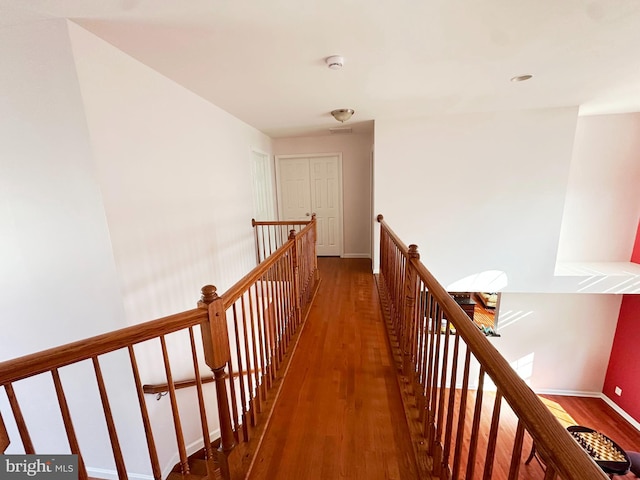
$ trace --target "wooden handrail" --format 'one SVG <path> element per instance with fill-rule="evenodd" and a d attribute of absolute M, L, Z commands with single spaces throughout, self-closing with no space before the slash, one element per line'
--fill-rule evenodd
<path fill-rule="evenodd" d="M 58 368 L 101 355 L 164 335 L 195 325 L 199 324 L 206 319 L 206 313 L 199 309 L 194 309 L 185 312 L 142 323 L 89 338 L 6 361 L 0 363 L 0 385 L 13 382 Z"/>
<path fill-rule="evenodd" d="M 608 478 L 598 466 L 571 437 L 525 382 L 513 369 L 507 361 L 486 337 L 469 319 L 459 305 L 421 262 L 418 255 L 410 254 L 411 250 L 417 253 L 417 247 L 413 246 L 407 247 L 388 226 L 382 215 L 378 215 L 377 219 L 385 233 L 395 245 L 410 267 L 415 270 L 418 279 L 423 282 L 429 294 L 435 299 L 435 303 L 443 312 L 434 320 L 439 331 L 439 319 L 446 319 L 456 328 L 456 333 L 465 343 L 481 366 L 481 372 L 486 372 L 498 389 L 498 394 L 505 398 L 514 412 L 535 441 L 536 448 L 544 450 L 544 459 L 549 472 L 554 471 L 562 478 L 579 480 Z M 419 317 L 416 312 L 406 315 L 406 311 L 404 316 L 410 319 Z M 413 298 L 420 298 L 417 292 L 412 292 Z M 447 328 L 446 336 L 448 340 L 449 332 Z M 512 470 L 518 471 L 512 464 Z M 441 404 L 438 413 L 442 412 Z M 439 363 L 436 356 L 435 364 Z M 516 441 L 521 442 L 521 438 Z"/>
<path fill-rule="evenodd" d="M 161 383 L 157 384 L 146 384 L 142 386 L 144 394 L 160 394 L 168 391 L 170 386 L 166 383 Z M 174 381 L 174 388 L 177 390 L 197 386 L 198 382 L 196 379 L 188 379 L 186 380 Z M 251 369 L 250 371 L 244 370 L 241 372 L 233 372 L 232 378 L 235 378 L 262 371 L 262 369 Z M 203 384 L 213 383 L 214 379 L 211 375 L 206 377 L 200 377 L 200 383 Z"/>
<path fill-rule="evenodd" d="M 312 220 L 297 220 L 275 221 L 257 221 L 254 219 L 252 219 L 252 225 L 253 227 L 262 225 L 266 226 L 299 225 L 305 225 L 309 224 Z"/>
<path fill-rule="evenodd" d="M 212 476 L 216 459 L 224 480 L 243 479 L 242 470 L 247 468 L 246 460 L 235 447 L 240 442 L 248 442 L 257 425 L 265 403 L 273 407 L 267 395 L 273 387 L 281 387 L 281 367 L 288 364 L 287 355 L 301 324 L 301 305 L 308 309 L 318 284 L 317 266 L 310 256 L 315 254 L 315 217 L 308 222 L 285 222 L 284 229 L 277 230 L 277 244 L 284 243 L 275 251 L 271 251 L 275 241 L 268 246 L 269 257 L 219 297 L 214 286 L 203 286 L 198 308 L 49 349 L 0 363 L 0 387 L 5 389 L 9 406 L 8 414 L 18 434 L 12 440 L 20 442 L 25 453 L 36 454 L 32 434 L 41 434 L 22 413 L 21 402 L 28 401 L 15 394 L 14 383 L 41 374 L 51 374 L 64 429 L 71 451 L 79 455 L 79 479 L 85 480 L 87 475 L 83 462 L 80 444 L 73 421 L 72 405 L 59 370 L 63 367 L 85 361 L 92 363 L 96 382 L 90 381 L 86 388 L 97 388 L 118 478 L 126 478 L 128 473 L 120 443 L 116 410 L 112 412 L 107 379 L 102 373 L 101 356 L 117 351 L 128 355 L 142 421 L 154 480 L 161 480 L 162 473 L 144 393 L 169 393 L 172 426 L 180 460 L 176 470 L 188 476 L 191 467 L 188 454 L 193 439 L 186 439 L 182 426 L 183 411 L 180 407 L 176 389 L 195 386 L 198 408 L 192 413 L 199 416 L 202 433 L 201 444 Z M 162 352 L 160 366 L 168 382 L 162 385 L 142 385 L 134 347 L 150 340 L 159 341 Z M 194 379 L 174 382 L 169 348 L 185 333 L 189 334 L 188 355 L 180 358 L 193 363 Z M 202 384 L 215 382 L 218 419 L 221 433 L 217 452 L 211 444 L 207 414 L 209 401 L 203 393 Z M 0 454 L 5 452 L 11 439 L 0 414 Z M 213 375 L 200 374 L 201 351 Z M 202 351 L 196 346 L 194 332 L 198 328 L 202 337 Z M 303 264 L 305 279 L 299 279 L 298 263 Z M 179 332 L 169 345 L 165 337 Z M 48 402 L 55 404 L 54 398 L 46 398 Z"/>
<path fill-rule="evenodd" d="M 264 260 L 255 268 L 232 286 L 221 296 L 224 301 L 224 306 L 225 310 L 231 306 L 235 301 L 239 299 L 248 288 L 263 277 L 273 266 L 287 250 L 291 249 L 293 244 L 293 240 L 287 240 L 287 242 L 277 249 L 274 253 Z"/>

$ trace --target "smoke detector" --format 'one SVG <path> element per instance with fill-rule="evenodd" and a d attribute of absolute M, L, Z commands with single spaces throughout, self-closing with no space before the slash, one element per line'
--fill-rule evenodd
<path fill-rule="evenodd" d="M 342 68 L 344 64 L 344 59 L 343 57 L 338 55 L 334 55 L 326 58 L 327 67 L 333 70 L 338 70 Z"/>

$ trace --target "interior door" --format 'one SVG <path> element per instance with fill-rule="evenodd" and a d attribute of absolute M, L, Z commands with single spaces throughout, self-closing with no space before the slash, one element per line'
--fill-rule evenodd
<path fill-rule="evenodd" d="M 312 211 L 311 204 L 309 162 L 308 158 L 290 158 L 286 159 L 279 159 L 279 174 L 281 218 L 284 220 L 302 220 L 309 219 Z"/>
<path fill-rule="evenodd" d="M 317 155 L 305 157 L 278 157 L 278 173 L 279 203 L 281 219 L 286 220 L 309 219 L 312 213 L 316 213 L 317 225 L 317 253 L 321 256 L 340 256 L 342 252 L 342 207 L 341 194 L 342 190 L 341 167 L 341 156 L 335 155 Z"/>

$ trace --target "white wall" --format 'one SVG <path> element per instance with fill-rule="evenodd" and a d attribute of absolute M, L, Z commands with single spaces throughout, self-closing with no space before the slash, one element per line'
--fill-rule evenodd
<path fill-rule="evenodd" d="M 276 155 L 323 153 L 342 153 L 343 165 L 344 244 L 344 257 L 371 257 L 371 230 L 372 226 L 371 195 L 371 152 L 373 144 L 373 136 L 366 134 L 339 134 L 327 136 L 291 138 L 278 138 L 273 140 L 273 148 Z"/>
<path fill-rule="evenodd" d="M 128 323 L 134 323 L 196 307 L 201 286 L 213 282 L 222 292 L 248 272 L 256 264 L 251 220 L 253 214 L 251 168 L 251 146 L 266 152 L 272 151 L 269 138 L 71 22 L 70 31 L 91 137 L 92 148 L 104 201 Z"/>
<path fill-rule="evenodd" d="M 0 262 L 0 321 L 3 325 L 3 333 L 0 337 L 0 360 L 104 332 L 125 325 L 105 215 L 93 164 L 81 97 L 64 21 L 46 21 L 27 27 L 13 27 L 0 30 L 0 55 L 4 71 L 0 78 Z"/>
<path fill-rule="evenodd" d="M 507 293 L 502 295 L 499 320 L 500 338 L 489 338 L 492 342 L 535 391 L 553 393 L 601 393 L 614 336 L 622 295 L 582 294 L 517 294 Z"/>
<path fill-rule="evenodd" d="M 2 327 L 0 338 L 0 361 L 126 326 L 102 199 L 92 160 L 87 128 L 65 20 L 39 22 L 32 25 L 0 29 L 0 56 L 4 70 L 0 78 L 0 247 L 0 320 Z M 64 451 L 67 447 L 66 437 L 55 432 L 64 432 L 50 375 L 44 375 L 14 385 L 37 450 L 44 453 Z M 105 435 L 104 419 L 97 414 L 96 403 L 86 388 L 96 383 L 92 371 L 86 364 L 79 368 L 64 367 L 60 372 L 72 410 L 78 436 L 92 441 Z M 2 388 L 0 405 L 12 442 L 7 453 L 22 453 L 22 447 Z M 130 390 L 116 383 L 113 390 L 114 408 Z M 86 457 L 93 462 L 109 462 L 104 451 Z M 127 438 L 136 438 L 136 427 L 128 429 Z M 111 360 L 104 362 L 105 374 L 110 375 Z"/>
<path fill-rule="evenodd" d="M 0 53 L 4 72 L 0 79 L 0 234 L 1 278 L 0 314 L 4 334 L 0 337 L 0 360 L 195 307 L 201 285 L 214 282 L 222 292 L 255 265 L 251 227 L 252 203 L 250 170 L 251 148 L 271 152 L 269 138 L 131 58 L 76 25 L 62 20 L 0 30 Z M 84 457 L 92 477 L 115 478 L 115 470 L 91 365 L 86 363 L 60 370 Z M 134 478 L 146 478 L 151 473 L 126 351 L 100 358 L 127 468 Z M 55 432 L 64 432 L 50 378 L 21 381 L 16 386 L 38 452 L 65 451 L 66 439 Z M 170 468 L 176 461 L 175 439 L 167 399 L 147 398 L 162 466 Z M 163 381 L 158 343 L 136 347 L 144 383 Z M 188 444 L 199 434 L 199 422 L 194 417 L 194 392 L 179 392 L 182 421 Z M 175 379 L 194 375 L 184 358 L 186 344 L 168 337 Z M 9 453 L 21 453 L 21 445 L 2 390 L 0 404 L 12 441 Z M 212 390 L 208 388 L 210 431 L 218 429 Z"/>
<path fill-rule="evenodd" d="M 558 252 L 558 262 L 629 262 L 636 234 L 640 209 L 640 113 L 614 115 L 588 116 L 578 117 L 574 149 L 567 192 Z"/>
<path fill-rule="evenodd" d="M 605 190 L 587 189 L 586 212 L 601 196 L 622 209 L 625 195 L 633 194 L 620 219 L 607 222 L 597 241 L 615 238 L 610 229 L 621 230 L 624 238 L 628 228 L 636 226 L 632 218 L 638 207 L 637 194 L 623 176 L 636 171 L 630 164 L 633 154 L 626 148 L 614 148 L 617 120 L 611 125 L 583 118 L 576 140 L 576 154 L 571 157 L 578 110 L 562 109 L 451 116 L 402 121 L 376 120 L 375 208 L 406 243 L 418 243 L 423 262 L 445 286 L 458 282 L 457 290 L 494 290 L 497 273 L 484 277 L 478 274 L 488 271 L 503 272 L 503 281 L 498 327 L 501 337 L 490 339 L 509 361 L 515 364 L 536 391 L 601 392 L 620 305 L 621 296 L 598 294 L 556 294 L 551 292 L 577 292 L 581 278 L 566 281 L 554 276 L 561 224 L 580 211 L 581 187 L 594 184 L 598 171 L 603 171 Z M 594 223 L 581 223 L 577 232 L 563 231 L 563 239 L 575 246 L 586 233 L 593 234 L 597 229 Z M 629 139 L 635 120 L 627 119 L 622 126 L 623 145 L 629 146 L 638 141 Z M 574 182 L 581 174 L 581 165 L 571 165 L 572 159 L 587 165 L 586 181 Z M 600 144 L 597 158 L 586 154 Z M 582 251 L 596 252 L 596 242 Z M 574 248 L 568 243 L 562 248 Z"/>
<path fill-rule="evenodd" d="M 489 270 L 505 272 L 508 282 L 503 291 L 522 292 L 546 291 L 548 279 L 553 276 L 577 115 L 577 108 L 556 109 L 446 116 L 407 120 L 377 120 L 375 126 L 376 157 L 375 194 L 375 212 L 380 213 L 405 242 L 417 244 L 424 262 L 444 286 L 459 281 L 457 289 L 465 291 L 463 279 L 473 280 L 477 274 Z M 484 290 L 476 282 L 471 290 Z"/>

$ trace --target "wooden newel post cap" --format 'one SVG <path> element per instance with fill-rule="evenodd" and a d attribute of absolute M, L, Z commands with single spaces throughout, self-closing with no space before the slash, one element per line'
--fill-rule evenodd
<path fill-rule="evenodd" d="M 253 217 L 251 221 L 252 223 L 252 227 L 255 227 L 256 225 L 256 221 Z"/>
<path fill-rule="evenodd" d="M 420 258 L 420 255 L 418 251 L 418 246 L 414 244 L 410 244 L 408 250 L 408 254 L 409 258 L 413 258 L 418 259 Z"/>
<path fill-rule="evenodd" d="M 291 240 L 295 239 L 296 234 L 295 229 L 291 229 L 289 232 L 289 234 L 288 239 Z"/>
<path fill-rule="evenodd" d="M 212 285 L 204 285 L 201 290 L 201 302 L 207 304 L 211 303 L 218 297 L 217 292 L 217 288 Z"/>
<path fill-rule="evenodd" d="M 382 214 L 378 214 L 376 218 L 378 222 L 381 222 L 384 218 Z"/>

